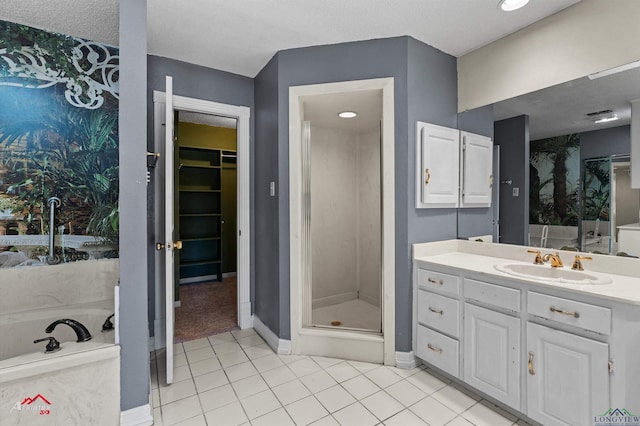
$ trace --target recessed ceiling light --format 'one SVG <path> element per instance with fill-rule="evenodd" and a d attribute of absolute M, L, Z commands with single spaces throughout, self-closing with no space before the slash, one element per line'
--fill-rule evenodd
<path fill-rule="evenodd" d="M 513 11 L 521 8 L 525 6 L 529 1 L 530 0 L 500 0 L 498 4 L 498 8 L 503 11 Z"/>
<path fill-rule="evenodd" d="M 338 114 L 339 117 L 344 118 L 353 118 L 357 116 L 357 113 L 352 111 L 343 111 Z"/>
<path fill-rule="evenodd" d="M 613 121 L 617 120 L 620 118 L 616 115 L 618 114 L 612 114 L 612 115 L 595 120 L 594 123 L 597 124 Z"/>

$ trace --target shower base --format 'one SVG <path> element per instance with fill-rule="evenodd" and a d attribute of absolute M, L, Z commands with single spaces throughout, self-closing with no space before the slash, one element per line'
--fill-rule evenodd
<path fill-rule="evenodd" d="M 355 299 L 337 304 L 314 309 L 312 312 L 312 321 L 314 325 L 323 326 L 332 326 L 332 322 L 340 321 L 338 328 L 347 328 L 369 330 L 381 332 L 381 308 L 375 306 L 360 299 Z"/>

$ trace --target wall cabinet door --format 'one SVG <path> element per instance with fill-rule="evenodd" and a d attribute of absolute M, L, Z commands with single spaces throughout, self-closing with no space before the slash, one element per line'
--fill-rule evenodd
<path fill-rule="evenodd" d="M 583 425 L 592 424 L 594 416 L 604 413 L 610 408 L 608 362 L 609 348 L 607 344 L 528 322 L 527 329 L 528 366 L 527 385 L 528 416 L 545 425 Z"/>
<path fill-rule="evenodd" d="M 464 346 L 464 380 L 476 388 L 516 409 L 520 409 L 520 319 L 467 303 L 465 303 Z"/>
<path fill-rule="evenodd" d="M 459 181 L 459 130 L 418 122 L 417 127 L 418 144 L 417 148 L 416 203 L 416 208 L 443 207 L 458 207 Z"/>
<path fill-rule="evenodd" d="M 460 132 L 461 144 L 461 167 L 460 180 L 461 184 L 460 207 L 488 207 L 491 205 L 493 181 L 492 161 L 493 159 L 493 144 L 491 139 L 487 137 L 466 132 Z"/>

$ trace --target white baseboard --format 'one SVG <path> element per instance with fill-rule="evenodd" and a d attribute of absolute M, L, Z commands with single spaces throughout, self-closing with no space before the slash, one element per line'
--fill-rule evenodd
<path fill-rule="evenodd" d="M 283 355 L 287 355 L 291 354 L 291 341 L 289 340 L 280 339 L 277 335 L 262 322 L 258 317 L 254 315 L 253 318 L 253 327 L 256 332 L 262 337 L 275 353 Z"/>
<path fill-rule="evenodd" d="M 251 301 L 243 303 L 240 303 L 239 309 L 238 322 L 238 326 L 242 329 L 252 328 L 254 326 L 253 317 L 251 314 Z"/>
<path fill-rule="evenodd" d="M 145 426 L 153 424 L 153 417 L 151 407 L 149 403 L 145 405 L 141 406 L 121 412 L 120 417 L 120 426 Z"/>
<path fill-rule="evenodd" d="M 333 305 L 356 299 L 358 298 L 358 293 L 355 291 L 349 292 L 330 296 L 326 297 L 318 298 L 312 300 L 312 309 Z"/>
<path fill-rule="evenodd" d="M 413 350 L 409 352 L 396 352 L 396 367 L 402 369 L 414 369 L 417 365 L 416 359 Z"/>

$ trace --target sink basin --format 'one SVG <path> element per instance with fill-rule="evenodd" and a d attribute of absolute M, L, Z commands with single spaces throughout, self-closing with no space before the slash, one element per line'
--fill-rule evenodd
<path fill-rule="evenodd" d="M 515 276 L 547 282 L 556 282 L 580 285 L 594 285 L 611 284 L 611 279 L 581 271 L 576 271 L 565 267 L 559 268 L 553 268 L 547 265 L 523 264 L 507 264 L 505 265 L 494 265 L 496 270 Z"/>

